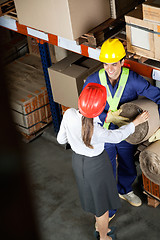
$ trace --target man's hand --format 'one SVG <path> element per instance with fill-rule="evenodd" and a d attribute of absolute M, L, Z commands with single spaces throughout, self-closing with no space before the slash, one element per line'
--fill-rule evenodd
<path fill-rule="evenodd" d="M 160 140 L 160 128 L 147 140 L 150 142 L 154 142 L 158 140 Z"/>
<path fill-rule="evenodd" d="M 105 120 L 106 123 L 111 123 L 111 122 L 119 127 L 120 127 L 129 123 L 129 119 L 125 117 L 121 116 L 119 116 L 122 111 L 122 109 L 120 109 L 118 110 L 113 112 L 111 111 L 108 112 Z"/>

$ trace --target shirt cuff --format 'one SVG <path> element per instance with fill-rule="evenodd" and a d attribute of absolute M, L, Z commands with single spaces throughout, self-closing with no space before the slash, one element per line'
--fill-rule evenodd
<path fill-rule="evenodd" d="M 128 125 L 131 132 L 131 134 L 135 132 L 135 126 L 133 122 L 129 123 Z"/>

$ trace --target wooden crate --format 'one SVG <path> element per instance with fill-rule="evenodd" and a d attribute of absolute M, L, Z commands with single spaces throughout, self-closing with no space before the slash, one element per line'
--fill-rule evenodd
<path fill-rule="evenodd" d="M 144 174 L 143 172 L 142 174 L 143 182 L 143 186 L 146 193 L 148 193 L 148 205 L 156 207 L 154 206 L 158 206 L 157 203 L 158 202 L 160 201 L 160 186 L 156 184 L 147 178 Z"/>
<path fill-rule="evenodd" d="M 160 2 L 152 0 L 153 1 L 148 1 L 142 4 L 143 15 L 143 19 L 146 20 L 152 21 L 155 22 L 159 22 L 160 24 Z"/>
<path fill-rule="evenodd" d="M 156 184 L 147 178 L 144 174 L 145 173 L 142 173 L 143 181 L 144 190 L 148 192 L 159 199 L 160 201 L 160 186 Z"/>
<path fill-rule="evenodd" d="M 126 27 L 127 47 L 127 51 L 136 54 L 149 58 L 156 60 L 160 60 L 160 47 L 159 49 L 160 41 L 160 25 L 155 22 L 154 22 L 143 20 L 142 8 L 138 6 L 138 8 L 125 15 Z"/>

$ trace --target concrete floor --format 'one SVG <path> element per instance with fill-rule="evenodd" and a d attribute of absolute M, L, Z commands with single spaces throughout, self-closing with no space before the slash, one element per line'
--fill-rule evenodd
<path fill-rule="evenodd" d="M 35 197 L 35 202 L 39 227 L 41 234 L 43 240 L 94 240 L 94 217 L 90 214 L 86 214 L 81 208 L 76 184 L 71 165 L 71 160 L 72 150 L 64 150 L 64 146 L 59 145 L 56 141 L 56 139 L 52 124 L 46 129 L 42 135 L 26 145 L 27 153 L 27 161 L 32 184 L 31 186 Z M 117 213 L 114 219 L 110 222 L 110 226 L 115 225 L 116 227 L 116 239 L 121 240 L 160 240 L 160 204 L 157 208 L 149 207 L 147 204 L 147 197 L 142 193 L 141 180 L 141 172 L 139 168 L 139 164 L 137 164 L 138 177 L 134 184 L 134 190 L 141 198 L 143 202 L 143 205 L 139 207 L 134 207 L 122 199 L 122 207 Z"/>

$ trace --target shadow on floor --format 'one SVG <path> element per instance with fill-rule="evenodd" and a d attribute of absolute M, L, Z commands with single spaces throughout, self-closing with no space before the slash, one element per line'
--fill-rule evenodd
<path fill-rule="evenodd" d="M 42 236 L 42 240 L 94 240 L 94 217 L 90 214 L 84 213 L 80 205 L 77 188 L 72 170 L 71 161 L 72 150 L 65 150 L 64 147 L 58 144 L 52 126 L 42 134 L 43 135 L 26 145 L 28 152 L 28 157 L 27 155 L 29 171 L 32 182 L 32 188 L 35 198 L 39 224 Z M 133 186 L 134 190 L 143 201 L 143 205 L 139 207 L 134 207 L 122 199 L 122 206 L 118 211 L 115 217 L 110 223 L 110 226 L 115 225 L 116 227 L 116 240 L 159 240 L 160 232 L 160 205 L 156 208 L 150 207 L 147 204 L 146 195 L 143 194 L 141 173 L 138 163 L 137 165 L 138 176 Z"/>

